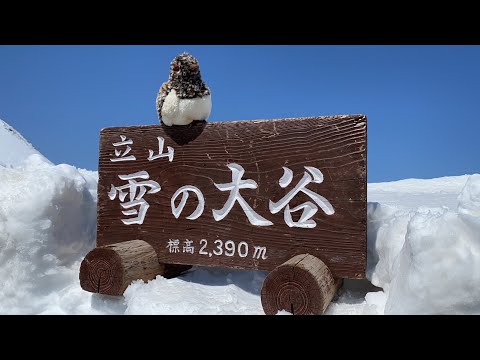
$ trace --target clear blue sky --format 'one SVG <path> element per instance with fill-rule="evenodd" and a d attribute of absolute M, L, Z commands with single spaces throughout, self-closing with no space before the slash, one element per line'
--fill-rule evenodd
<path fill-rule="evenodd" d="M 343 114 L 366 114 L 368 118 L 368 182 L 376 182 L 412 178 L 427 178 L 480 172 L 480 46 L 185 46 L 98 46 L 0 46 L 0 117 L 19 131 L 41 152 L 54 163 L 64 163 L 97 171 L 99 130 L 104 127 L 154 124 L 158 123 L 154 102 L 158 89 L 168 78 L 169 63 L 179 52 L 186 51 L 198 57 L 203 77 L 212 90 L 213 108 L 210 121 L 224 121 Z"/>

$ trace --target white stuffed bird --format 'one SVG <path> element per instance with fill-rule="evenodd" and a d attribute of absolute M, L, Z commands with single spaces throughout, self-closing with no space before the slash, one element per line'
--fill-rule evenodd
<path fill-rule="evenodd" d="M 177 125 L 187 125 L 195 121 L 206 121 L 210 115 L 212 106 L 210 90 L 201 77 L 199 64 L 196 58 L 189 54 L 184 52 L 173 59 L 170 65 L 170 72 L 168 81 L 162 84 L 156 99 L 156 107 L 159 119 L 163 123 L 168 126 Z"/>

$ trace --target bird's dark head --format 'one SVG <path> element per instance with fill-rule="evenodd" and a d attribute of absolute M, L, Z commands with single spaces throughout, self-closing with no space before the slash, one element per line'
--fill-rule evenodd
<path fill-rule="evenodd" d="M 184 79 L 192 79 L 201 78 L 199 64 L 197 59 L 193 56 L 185 52 L 182 53 L 174 58 L 170 65 L 170 81 L 176 80 L 181 78 Z"/>
<path fill-rule="evenodd" d="M 210 93 L 208 88 L 201 78 L 200 70 L 198 60 L 190 54 L 183 52 L 172 60 L 170 66 L 169 83 L 171 88 L 175 89 L 177 95 L 181 98 L 193 98 L 193 97 L 209 95 Z"/>

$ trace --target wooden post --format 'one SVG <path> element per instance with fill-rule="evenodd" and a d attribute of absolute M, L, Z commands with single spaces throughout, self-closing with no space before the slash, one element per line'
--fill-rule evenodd
<path fill-rule="evenodd" d="M 146 242 L 141 240 L 132 240 L 124 242 L 95 248 L 87 254 L 81 264 L 80 271 L 80 284 L 83 289 L 90 292 L 118 296 L 122 295 L 126 288 L 130 285 L 132 281 L 139 279 L 146 281 L 154 279 L 158 275 L 162 275 L 166 277 L 173 277 L 190 268 L 192 266 L 178 265 L 172 265 L 159 263 L 157 255 L 153 247 Z"/>
<path fill-rule="evenodd" d="M 302 254 L 296 256 L 279 266 L 269 273 L 264 282 L 261 294 L 262 307 L 267 315 L 273 315 L 281 310 L 285 310 L 295 315 L 319 315 L 323 314 L 339 287 L 341 286 L 343 279 L 338 278 L 334 278 L 331 272 L 325 264 L 320 259 L 308 254 Z"/>

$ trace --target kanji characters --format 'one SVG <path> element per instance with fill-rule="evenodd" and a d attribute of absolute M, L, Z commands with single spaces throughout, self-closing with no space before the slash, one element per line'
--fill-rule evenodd
<path fill-rule="evenodd" d="M 164 143 L 165 141 L 163 137 L 157 137 L 159 147 L 158 154 L 154 155 L 153 156 L 154 152 L 153 150 L 149 150 L 149 155 L 147 159 L 150 161 L 160 158 L 164 157 L 168 157 L 170 163 L 171 162 L 173 161 L 174 153 L 174 148 L 170 146 L 167 146 L 167 153 L 163 153 L 164 147 Z"/>
<path fill-rule="evenodd" d="M 111 162 L 130 161 L 136 160 L 136 157 L 133 155 L 126 156 L 131 152 L 131 148 L 129 145 L 133 144 L 133 140 L 129 139 L 127 139 L 125 135 L 120 135 L 121 140 L 120 142 L 116 142 L 112 144 L 115 148 L 116 146 L 115 153 L 116 158 L 111 158 L 110 160 Z M 124 147 L 122 146 L 126 146 L 125 150 L 123 152 L 119 149 L 116 148 L 119 147 Z"/>
<path fill-rule="evenodd" d="M 278 201 L 269 200 L 269 209 L 272 215 L 284 210 L 284 222 L 290 227 L 309 228 L 316 228 L 316 222 L 311 218 L 317 213 L 319 208 L 327 215 L 333 215 L 335 211 L 331 203 L 326 198 L 307 188 L 310 183 L 321 184 L 324 180 L 322 172 L 318 168 L 310 166 L 304 166 L 305 170 L 303 176 L 296 186 L 292 189 Z M 145 170 L 132 173 L 118 176 L 122 180 L 128 181 L 128 184 L 121 186 L 112 185 L 108 195 L 111 200 L 115 199 L 117 195 L 121 202 L 121 206 L 125 209 L 122 213 L 127 216 L 135 216 L 127 219 L 121 219 L 125 225 L 138 224 L 143 224 L 149 205 L 142 197 L 146 194 L 153 194 L 159 192 L 161 188 L 158 182 L 149 179 L 149 175 Z M 222 209 L 212 209 L 212 214 L 215 221 L 221 221 L 229 214 L 236 202 L 240 205 L 250 223 L 256 226 L 272 226 L 273 222 L 260 215 L 249 205 L 240 192 L 243 189 L 258 189 L 258 183 L 252 179 L 243 179 L 246 170 L 238 163 L 231 163 L 226 165 L 231 171 L 232 182 L 227 183 L 214 183 L 215 187 L 222 192 L 229 191 L 229 196 Z M 194 185 L 186 185 L 177 189 L 171 198 L 171 205 L 172 213 L 177 220 L 179 218 L 191 193 L 195 194 L 198 200 L 196 208 L 186 219 L 191 220 L 196 220 L 202 215 L 205 209 L 205 199 L 201 190 Z M 129 155 L 133 141 L 125 136 L 120 134 L 121 141 L 113 143 L 116 157 L 109 160 L 113 162 L 136 160 L 134 155 Z M 158 136 L 158 153 L 154 154 L 154 150 L 149 150 L 148 161 L 165 158 L 172 163 L 174 156 L 174 148 L 170 146 L 165 147 L 168 152 L 164 152 L 165 138 Z M 277 183 L 283 188 L 289 186 L 293 179 L 293 170 L 283 166 L 284 173 Z M 300 191 L 312 199 L 290 209 L 290 202 Z M 293 221 L 292 214 L 299 211 L 303 211 L 297 221 Z M 182 249 L 186 252 L 194 251 L 187 245 Z M 177 207 L 175 202 L 181 194 L 181 199 Z M 129 193 L 129 201 L 124 200 Z M 126 146 L 122 153 L 120 148 Z"/>
<path fill-rule="evenodd" d="M 241 180 L 245 171 L 241 165 L 234 163 L 232 163 L 227 165 L 232 172 L 232 182 L 224 184 L 213 184 L 221 191 L 230 191 L 229 197 L 223 208 L 219 210 L 212 210 L 214 219 L 217 221 L 224 219 L 237 201 L 242 208 L 251 224 L 259 226 L 269 226 L 274 224 L 260 215 L 253 210 L 244 199 L 240 193 L 240 189 L 256 189 L 258 185 L 254 180 L 250 179 L 246 180 Z"/>
<path fill-rule="evenodd" d="M 179 246 L 180 241 L 177 239 L 170 239 L 166 247 L 167 249 L 168 247 L 169 253 L 177 253 L 180 251 Z"/>
<path fill-rule="evenodd" d="M 193 244 L 193 240 L 188 240 L 188 239 L 184 241 L 183 249 L 183 253 L 189 253 L 194 254 L 194 246 L 191 244 Z"/>
<path fill-rule="evenodd" d="M 289 227 L 312 228 L 316 227 L 316 222 L 310 218 L 318 211 L 318 207 L 310 201 L 308 201 L 290 210 L 289 202 L 297 193 L 302 192 L 309 196 L 327 215 L 331 215 L 335 212 L 333 207 L 329 201 L 324 197 L 306 188 L 307 185 L 311 183 L 315 183 L 319 184 L 323 182 L 323 174 L 319 169 L 309 166 L 305 166 L 306 171 L 300 181 L 293 189 L 277 202 L 270 200 L 269 205 L 270 212 L 273 214 L 277 213 L 285 207 L 284 216 L 284 220 Z M 284 174 L 279 181 L 279 185 L 283 188 L 287 187 L 291 182 L 293 178 L 293 173 L 289 168 L 283 167 Z M 291 214 L 303 209 L 302 215 L 297 222 L 293 221 Z"/>
<path fill-rule="evenodd" d="M 120 186 L 116 187 L 112 184 L 108 195 L 110 200 L 114 200 L 118 194 L 122 208 L 131 210 L 122 211 L 123 214 L 127 216 L 134 215 L 138 215 L 136 217 L 127 219 L 121 219 L 123 223 L 127 225 L 136 224 L 143 224 L 146 213 L 150 205 L 142 198 L 146 193 L 151 194 L 159 192 L 161 189 L 160 185 L 155 181 L 151 180 L 137 182 L 135 179 L 149 179 L 149 174 L 145 171 L 141 171 L 135 173 L 117 176 L 122 180 L 128 181 L 127 185 Z M 124 202 L 128 193 L 129 195 L 129 201 Z M 130 209 L 138 205 L 140 209 Z M 146 188 L 150 188 L 151 189 L 147 192 Z M 122 191 L 128 189 L 128 192 Z"/>

